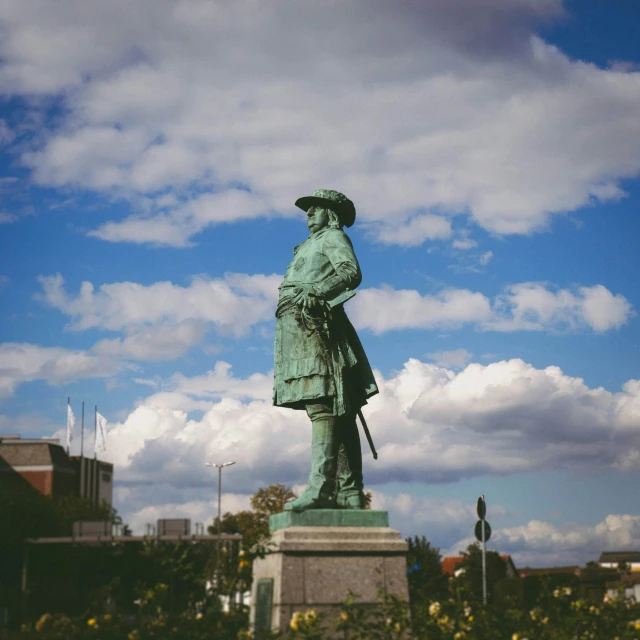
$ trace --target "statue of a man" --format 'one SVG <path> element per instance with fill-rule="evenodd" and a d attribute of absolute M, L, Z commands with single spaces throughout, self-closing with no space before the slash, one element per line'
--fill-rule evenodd
<path fill-rule="evenodd" d="M 318 189 L 310 196 L 298 199 L 295 204 L 306 213 L 310 236 L 294 249 L 294 255 L 281 285 L 276 315 L 277 321 L 275 342 L 274 405 L 306 411 L 312 423 L 312 444 L 311 467 L 307 488 L 299 498 L 286 504 L 285 509 L 347 508 L 360 509 L 364 507 L 362 460 L 359 436 L 355 418 L 357 413 L 370 397 L 378 392 L 372 371 L 359 339 L 343 308 L 343 303 L 355 294 L 353 290 L 361 283 L 362 275 L 350 240 L 342 229 L 354 223 L 356 215 L 354 204 L 344 195 L 334 190 Z"/>

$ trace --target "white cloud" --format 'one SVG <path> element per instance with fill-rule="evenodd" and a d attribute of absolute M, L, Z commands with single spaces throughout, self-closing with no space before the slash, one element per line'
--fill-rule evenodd
<path fill-rule="evenodd" d="M 412 217 L 408 222 L 402 223 L 398 220 L 396 224 L 381 225 L 376 227 L 376 235 L 378 240 L 385 244 L 397 244 L 405 246 L 417 246 L 422 244 L 426 239 L 443 239 L 448 238 L 451 234 L 451 226 L 450 222 L 441 216 L 426 215 Z"/>
<path fill-rule="evenodd" d="M 490 301 L 482 294 L 462 289 L 447 289 L 435 295 L 421 295 L 417 290 L 397 290 L 390 287 L 362 289 L 349 306 L 348 310 L 358 328 L 367 328 L 376 333 L 392 330 L 415 328 L 451 327 L 490 320 L 492 316 Z"/>
<path fill-rule="evenodd" d="M 0 348 L 0 398 L 12 395 L 19 384 L 36 380 L 44 380 L 50 384 L 59 385 L 78 378 L 89 377 L 109 377 L 115 374 L 119 366 L 117 361 L 107 356 L 100 356 L 81 351 L 52 347 L 44 347 L 27 343 L 1 343 Z"/>
<path fill-rule="evenodd" d="M 538 283 L 529 282 L 511 286 L 506 289 L 506 293 L 498 297 L 496 301 L 497 316 L 486 324 L 486 328 L 500 331 L 525 330 L 543 330 L 550 327 L 559 327 L 573 329 L 585 326 L 597 332 L 601 332 L 618 328 L 626 323 L 635 313 L 629 301 L 620 294 L 613 294 L 603 286 L 581 287 L 574 293 L 566 289 L 553 291 Z"/>
<path fill-rule="evenodd" d="M 479 257 L 479 263 L 483 266 L 487 265 L 492 258 L 493 257 L 493 253 L 492 251 L 488 251 L 484 253 Z"/>
<path fill-rule="evenodd" d="M 479 330 L 506 331 L 528 331 L 589 329 L 600 332 L 616 329 L 628 322 L 636 313 L 627 299 L 620 294 L 614 294 L 601 285 L 578 288 L 575 293 L 566 289 L 557 289 L 538 283 L 528 282 L 510 286 L 492 302 L 484 294 L 461 289 L 445 289 L 439 293 L 422 295 L 417 290 L 398 290 L 388 287 L 363 289 L 348 307 L 357 327 L 369 329 L 376 333 L 394 330 L 414 328 L 428 329 L 438 327 L 448 328 L 474 324 Z"/>
<path fill-rule="evenodd" d="M 144 327 L 139 329 L 122 339 L 108 339 L 100 341 L 91 348 L 94 353 L 121 359 L 128 359 L 151 362 L 156 361 L 173 360 L 186 353 L 189 349 L 203 340 L 206 332 L 203 322 L 185 320 L 174 325 L 168 324 L 162 324 Z"/>
<path fill-rule="evenodd" d="M 217 515 L 217 498 L 214 494 L 215 486 L 214 481 L 210 477 L 211 491 L 200 491 L 203 495 L 208 493 L 210 498 L 185 502 L 181 501 L 176 503 L 163 501 L 152 505 L 148 504 L 136 510 L 131 508 L 134 502 L 130 496 L 119 497 L 116 490 L 116 497 L 120 503 L 125 502 L 127 510 L 122 512 L 123 518 L 135 535 L 143 535 L 146 531 L 146 524 L 151 524 L 156 528 L 158 519 L 165 518 L 187 518 L 191 520 L 191 534 L 195 533 L 195 523 L 203 523 L 206 527 L 211 525 Z M 238 495 L 224 492 L 222 499 L 222 514 L 229 512 L 233 513 L 250 508 L 248 495 Z M 149 496 L 143 493 L 141 497 L 147 500 Z M 209 470 L 205 468 L 202 472 L 204 476 Z"/>
<path fill-rule="evenodd" d="M 426 354 L 428 358 L 434 361 L 439 366 L 446 368 L 453 368 L 460 369 L 466 366 L 471 359 L 472 355 L 470 352 L 465 349 L 455 349 L 457 350 L 445 351 L 439 351 Z"/>
<path fill-rule="evenodd" d="M 365 477 L 368 484 L 380 485 L 389 482 L 448 482 L 489 473 L 509 474 L 554 469 L 573 471 L 620 468 L 637 471 L 640 457 L 629 457 L 630 450 L 640 450 L 640 383 L 632 380 L 618 393 L 587 387 L 581 379 L 568 376 L 555 366 L 540 370 L 520 360 L 496 362 L 487 366 L 473 363 L 458 373 L 413 359 L 387 381 L 377 374 L 381 391 L 364 410 L 380 457 L 374 464 L 365 453 Z M 200 486 L 204 462 L 212 458 L 236 460 L 243 473 L 237 475 L 233 490 L 246 494 L 274 482 L 297 483 L 307 476 L 310 429 L 305 412 L 273 408 L 269 398 L 271 374 L 234 378 L 227 363 L 220 363 L 212 373 L 192 379 L 178 375 L 168 381 L 166 389 L 146 399 L 122 422 L 109 425 L 107 456 L 119 466 L 119 482 L 126 484 L 165 482 L 179 487 Z M 190 418 L 189 410 L 204 411 L 200 419 Z"/>
<path fill-rule="evenodd" d="M 0 118 L 0 146 L 8 145 L 14 138 L 14 134 L 4 119 Z"/>
<path fill-rule="evenodd" d="M 480 226 L 498 233 L 528 233 L 547 226 L 552 215 L 625 196 L 620 182 L 640 172 L 640 74 L 626 68 L 604 69 L 569 58 L 534 36 L 537 23 L 562 14 L 561 0 L 476 1 L 448 0 L 357 2 L 338 19 L 323 3 L 274 0 L 270 3 L 139 0 L 134 7 L 124 0 L 113 0 L 107 8 L 97 0 L 72 0 L 55 8 L 45 0 L 4 0 L 0 85 L 7 95 L 64 95 L 67 116 L 57 120 L 41 144 L 22 156 L 37 183 L 112 191 L 137 203 L 141 194 L 151 197 L 151 210 L 104 224 L 94 234 L 106 240 L 184 246 L 206 225 L 261 215 L 292 215 L 294 198 L 322 185 L 340 188 L 355 200 L 361 220 L 378 227 L 380 241 L 408 244 L 448 235 L 447 220 L 436 223 L 431 214 L 471 216 Z M 407 223 L 407 216 L 418 211 L 432 212 Z M 167 191 L 177 196 L 173 205 L 167 205 Z"/>
<path fill-rule="evenodd" d="M 183 338 L 195 341 L 201 338 L 198 323 L 212 323 L 220 332 L 240 335 L 247 332 L 252 325 L 273 318 L 281 276 L 228 274 L 219 279 L 196 277 L 185 287 L 168 282 L 158 282 L 147 286 L 132 282 L 121 282 L 101 285 L 96 292 L 91 282 L 82 282 L 78 295 L 70 296 L 65 290 L 62 275 L 39 277 L 44 292 L 38 298 L 72 318 L 71 330 L 83 330 L 95 327 L 115 331 L 126 329 L 136 330 L 136 342 L 166 343 L 166 336 L 161 328 L 155 328 L 153 333 L 141 334 L 141 327 L 152 324 L 182 326 Z M 125 341 L 118 349 L 131 350 L 135 347 Z"/>
<path fill-rule="evenodd" d="M 0 224 L 10 224 L 18 220 L 18 216 L 14 214 L 5 212 L 0 212 Z"/>
<path fill-rule="evenodd" d="M 553 566 L 575 564 L 581 565 L 590 560 L 597 560 L 602 551 L 638 548 L 640 544 L 640 516 L 627 514 L 610 514 L 601 522 L 595 525 L 569 523 L 559 526 L 537 520 L 533 520 L 524 525 L 494 531 L 490 543 L 491 548 L 513 555 L 517 567 L 532 566 Z M 470 538 L 464 538 L 450 548 L 449 555 L 456 555 L 474 540 Z"/>

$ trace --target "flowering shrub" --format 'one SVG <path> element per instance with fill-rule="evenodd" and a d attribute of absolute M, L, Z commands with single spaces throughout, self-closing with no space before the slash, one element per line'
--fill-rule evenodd
<path fill-rule="evenodd" d="M 261 633 L 253 636 L 248 630 L 248 610 L 242 608 L 225 613 L 220 607 L 217 597 L 211 596 L 189 604 L 179 613 L 168 612 L 165 606 L 168 590 L 165 584 L 158 584 L 154 588 L 145 590 L 137 601 L 137 614 L 133 616 L 114 612 L 73 618 L 46 613 L 32 624 L 24 625 L 19 633 L 2 636 L 10 639 L 77 640 L 81 639 L 110 640 L 140 640 L 161 639 L 200 640 L 215 638 L 222 640 L 264 640 L 268 638 L 290 638 L 314 640 L 336 637 L 352 640 L 407 640 L 411 638 L 435 640 L 640 640 L 640 604 L 622 597 L 605 599 L 597 603 L 585 600 L 570 586 L 541 592 L 533 608 L 496 604 L 485 607 L 459 584 L 450 597 L 414 605 L 409 616 L 407 604 L 382 592 L 377 606 L 358 605 L 353 595 L 349 596 L 337 616 L 323 616 L 312 608 L 304 608 L 292 614 L 288 629 L 282 634 Z"/>
<path fill-rule="evenodd" d="M 106 613 L 102 615 L 91 615 L 73 619 L 63 615 L 45 613 L 35 623 L 22 625 L 20 633 L 6 636 L 11 639 L 76 640 L 85 639 L 106 640 L 148 640 L 153 639 L 202 640 L 214 638 L 235 639 L 248 622 L 248 612 L 246 607 L 228 612 L 222 611 L 217 597 L 213 595 L 198 602 L 189 603 L 184 610 L 179 613 L 168 612 L 166 608 L 168 586 L 162 583 L 145 590 L 136 601 L 138 611 L 135 616 L 118 613 Z"/>

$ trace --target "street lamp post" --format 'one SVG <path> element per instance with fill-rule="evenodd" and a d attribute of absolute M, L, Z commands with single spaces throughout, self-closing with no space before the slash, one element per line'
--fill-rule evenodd
<path fill-rule="evenodd" d="M 223 468 L 235 464 L 235 461 L 230 461 L 220 464 L 208 462 L 207 461 L 206 466 L 215 467 L 218 469 L 218 531 L 217 550 L 216 571 L 217 585 L 219 589 L 220 575 L 221 544 L 221 537 L 222 533 L 221 528 L 221 493 L 222 471 Z"/>

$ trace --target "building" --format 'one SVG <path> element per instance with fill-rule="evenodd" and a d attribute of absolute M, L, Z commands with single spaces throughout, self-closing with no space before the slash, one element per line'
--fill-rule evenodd
<path fill-rule="evenodd" d="M 525 567 L 519 570 L 519 574 L 521 578 L 534 575 L 570 575 L 581 576 L 581 568 L 576 565 L 571 565 L 569 566 L 543 567 Z"/>
<path fill-rule="evenodd" d="M 45 496 L 54 497 L 71 495 L 89 498 L 95 505 L 105 501 L 111 505 L 113 490 L 113 464 L 81 456 L 69 457 L 57 439 L 24 439 L 17 435 L 0 436 L 0 483 L 27 483 Z"/>
<path fill-rule="evenodd" d="M 443 559 L 442 564 L 442 573 L 448 575 L 453 576 L 457 576 L 464 556 L 448 556 Z M 515 578 L 520 576 L 510 555 L 500 555 L 501 558 L 505 563 L 507 567 L 507 578 Z"/>
<path fill-rule="evenodd" d="M 612 551 L 610 552 L 602 552 L 599 559 L 598 564 L 600 567 L 607 568 L 618 569 L 621 563 L 627 566 L 632 573 L 636 572 L 640 572 L 640 551 Z"/>

